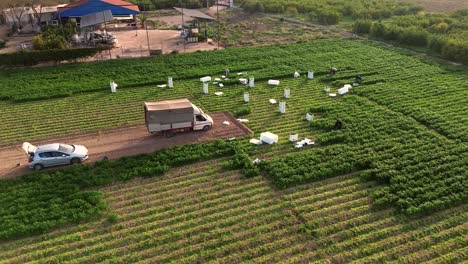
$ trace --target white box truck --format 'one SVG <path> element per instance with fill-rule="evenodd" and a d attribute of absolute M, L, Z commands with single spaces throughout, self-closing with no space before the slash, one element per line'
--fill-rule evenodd
<path fill-rule="evenodd" d="M 207 131 L 214 125 L 213 120 L 210 116 L 206 114 L 199 108 L 193 104 L 187 99 L 179 99 L 175 100 L 170 100 L 155 102 L 146 102 L 144 103 L 146 127 L 150 133 L 161 133 L 169 137 L 174 135 L 179 132 L 186 132 L 196 130 L 202 130 Z"/>

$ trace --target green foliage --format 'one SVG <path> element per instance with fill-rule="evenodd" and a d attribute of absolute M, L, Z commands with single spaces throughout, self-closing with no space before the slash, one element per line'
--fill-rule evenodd
<path fill-rule="evenodd" d="M 353 31 L 354 33 L 363 34 L 368 34 L 371 32 L 372 22 L 373 21 L 367 20 L 356 20 L 353 24 Z"/>
<path fill-rule="evenodd" d="M 34 49 L 39 50 L 61 49 L 63 49 L 66 47 L 66 43 L 65 39 L 61 36 L 53 34 L 50 34 L 46 35 L 42 33 L 39 34 L 33 38 L 32 42 L 33 42 Z"/>
<path fill-rule="evenodd" d="M 119 219 L 117 215 L 113 213 L 114 214 L 111 214 L 106 217 L 106 221 L 111 224 L 117 223 Z"/>
<path fill-rule="evenodd" d="M 232 170 L 237 169 L 241 169 L 243 174 L 247 177 L 254 177 L 258 175 L 259 175 L 260 171 L 259 167 L 254 164 L 252 159 L 250 157 L 239 145 L 235 145 L 235 154 L 227 161 L 223 164 L 223 168 L 226 169 L 230 169 Z"/>
<path fill-rule="evenodd" d="M 252 12 L 259 3 L 267 13 L 283 13 L 296 14 L 294 13 L 308 14 L 313 13 L 317 15 L 321 14 L 322 20 L 324 24 L 335 24 L 331 21 L 335 21 L 344 16 L 351 16 L 356 19 L 378 19 L 391 17 L 393 15 L 399 15 L 414 14 L 422 10 L 421 6 L 409 3 L 403 3 L 393 0 L 384 0 L 380 1 L 362 0 L 349 1 L 343 0 L 334 0 L 330 1 L 324 0 L 313 1 L 303 0 L 292 0 L 288 1 L 276 0 L 240 0 L 241 6 L 247 11 Z"/>
<path fill-rule="evenodd" d="M 42 62 L 49 62 L 51 61 L 56 62 L 67 61 L 71 61 L 92 56 L 107 49 L 108 48 L 102 47 L 98 47 L 94 48 L 89 48 L 67 49 L 48 50 L 28 51 L 23 51 L 12 53 L 0 54 L 0 65 L 7 66 L 30 66 L 38 64 Z"/>
<path fill-rule="evenodd" d="M 321 122 L 312 121 L 311 126 L 315 129 L 327 129 L 328 131 L 321 134 L 318 141 L 322 147 L 296 152 L 261 163 L 263 168 L 278 187 L 283 188 L 302 183 L 364 170 L 365 180 L 372 180 L 385 184 L 385 188 L 380 189 L 372 194 L 377 205 L 384 206 L 392 205 L 405 214 L 420 214 L 443 209 L 455 204 L 462 203 L 468 199 L 468 192 L 463 188 L 468 182 L 466 175 L 465 161 L 459 159 L 468 152 L 467 145 L 445 140 L 429 132 L 424 128 L 414 126 L 412 120 L 390 110 L 376 106 L 360 96 L 349 96 L 338 102 L 322 102 L 320 108 L 314 108 L 315 112 L 321 115 Z M 331 131 L 331 125 L 339 117 L 346 125 L 341 131 Z"/>
<path fill-rule="evenodd" d="M 377 37 L 398 42 L 404 44 L 421 47 L 425 47 L 439 54 L 445 58 L 463 63 L 468 65 L 468 19 L 458 15 L 463 14 L 463 10 L 452 15 L 440 14 L 431 14 L 411 15 L 394 17 L 387 21 L 383 22 L 373 22 L 371 29 L 371 35 Z"/>
<path fill-rule="evenodd" d="M 249 107 L 243 107 L 241 108 L 240 108 L 234 112 L 234 116 L 237 118 L 245 116 L 249 114 L 250 114 L 251 110 L 251 108 Z"/>
<path fill-rule="evenodd" d="M 333 25 L 339 23 L 339 22 L 342 18 L 340 13 L 337 11 L 333 9 L 319 9 L 318 11 L 317 9 L 316 15 L 319 22 L 319 23 L 327 25 Z"/>
<path fill-rule="evenodd" d="M 35 50 L 40 50 L 63 49 L 67 47 L 67 40 L 71 38 L 76 32 L 76 23 L 68 21 L 65 25 L 61 26 L 46 26 L 42 28 L 42 32 L 33 38 L 33 44 Z"/>
<path fill-rule="evenodd" d="M 239 168 L 247 175 L 259 168 L 273 179 L 274 183 L 281 187 L 313 181 L 350 172 L 363 171 L 367 178 L 383 185 L 383 191 L 373 197 L 378 205 L 395 207 L 406 213 L 418 212 L 422 213 L 447 207 L 465 200 L 467 194 L 458 186 L 465 183 L 466 143 L 468 132 L 466 125 L 466 71 L 458 67 L 443 67 L 363 41 L 334 39 L 293 44 L 165 56 L 158 59 L 126 60 L 40 69 L 11 69 L 0 72 L 2 87 L 20 87 L 28 84 L 31 88 L 27 95 L 46 93 L 57 95 L 70 78 L 81 85 L 70 98 L 14 103 L 4 102 L 2 107 L 1 140 L 8 142 L 54 135 L 63 135 L 80 130 L 96 131 L 101 128 L 141 123 L 141 102 L 149 98 L 162 99 L 189 98 L 210 112 L 240 109 L 248 105 L 251 109 L 249 127 L 257 133 L 269 130 L 280 135 L 280 144 L 249 147 L 247 142 L 241 142 L 242 150 L 250 155 L 238 152 L 232 166 Z M 256 88 L 249 90 L 252 100 L 246 105 L 241 98 L 246 88 L 233 78 L 224 82 L 223 96 L 200 95 L 199 76 L 222 75 L 227 66 L 233 72 L 246 72 L 256 78 Z M 114 175 L 121 175 L 117 180 L 161 174 L 173 165 L 156 160 L 138 159 L 122 159 L 130 168 L 120 168 Z M 322 91 L 324 87 L 339 87 L 354 80 L 359 73 L 363 78 L 361 85 L 353 88 L 351 94 L 332 98 Z M 129 89 L 113 94 L 101 92 L 99 85 L 103 78 L 121 78 L 116 82 L 135 89 Z M 284 86 L 291 88 L 291 98 L 287 99 L 288 109 L 284 115 L 278 115 L 276 106 L 268 105 L 268 98 L 282 98 Z M 301 137 L 313 138 L 318 144 L 298 150 L 286 139 L 292 133 L 299 133 Z M 168 76 L 179 76 L 174 89 L 154 89 L 154 79 L 165 82 Z M 293 71 L 304 72 L 314 70 L 316 74 L 313 80 L 292 77 Z M 280 79 L 282 87 L 272 87 L 265 84 L 268 79 Z M 339 117 L 345 123 L 341 131 L 331 130 Z M 16 122 L 25 109 L 39 114 L 27 115 L 22 123 Z M 304 119 L 305 112 L 313 113 L 315 117 L 310 126 Z M 330 76 L 327 71 L 332 65 L 340 69 L 336 75 Z M 76 113 L 71 127 L 69 120 L 62 118 L 71 112 Z M 262 159 L 259 166 L 249 162 L 249 157 Z M 94 86 L 100 89 L 93 93 L 88 88 Z M 5 88 L 0 91 L 5 95 L 12 91 Z M 54 109 L 55 115 L 49 115 L 49 109 Z M 108 177 L 93 173 L 99 179 Z M 431 190 L 431 182 L 439 191 Z M 50 123 L 42 127 L 45 119 Z M 108 166 L 105 161 L 98 166 Z M 117 107 L 121 114 L 114 114 Z M 24 92 L 15 94 L 24 97 Z"/>
<path fill-rule="evenodd" d="M 255 12 L 261 13 L 265 11 L 265 9 L 262 3 L 257 0 L 249 0 L 242 2 L 241 6 L 246 12 L 253 13 L 257 13 Z"/>
<path fill-rule="evenodd" d="M 150 154 L 144 154 L 131 157 L 126 157 L 116 160 L 103 160 L 91 165 L 84 165 L 70 167 L 62 170 L 37 172 L 25 175 L 17 179 L 0 181 L 0 198 L 2 202 L 0 206 L 0 239 L 8 239 L 33 233 L 43 233 L 52 228 L 71 222 L 78 222 L 101 214 L 106 207 L 102 200 L 101 192 L 86 191 L 87 188 L 105 185 L 117 181 L 128 180 L 137 177 L 154 177 L 164 173 L 171 168 L 216 157 L 220 157 L 234 154 L 234 149 L 231 144 L 223 141 L 214 141 L 209 143 L 179 146 Z M 119 219 L 112 215 L 107 219 L 111 223 Z"/>

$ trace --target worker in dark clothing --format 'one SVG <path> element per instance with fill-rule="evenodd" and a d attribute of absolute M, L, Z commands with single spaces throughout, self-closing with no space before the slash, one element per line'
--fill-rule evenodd
<path fill-rule="evenodd" d="M 338 118 L 335 124 L 335 128 L 336 130 L 340 130 L 342 127 L 342 121 L 339 119 Z"/>
<path fill-rule="evenodd" d="M 356 75 L 355 79 L 355 83 L 361 83 L 362 79 L 363 78 L 359 75 Z"/>
<path fill-rule="evenodd" d="M 333 75 L 335 75 L 337 72 L 337 68 L 333 67 L 330 69 L 330 73 Z"/>

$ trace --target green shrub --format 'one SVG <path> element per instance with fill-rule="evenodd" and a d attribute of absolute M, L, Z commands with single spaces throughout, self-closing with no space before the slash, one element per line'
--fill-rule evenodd
<path fill-rule="evenodd" d="M 244 1 L 241 6 L 246 12 L 251 13 L 257 13 L 255 12 L 261 13 L 265 12 L 265 9 L 262 3 L 256 0 L 247 0 L 249 1 Z"/>
<path fill-rule="evenodd" d="M 371 32 L 372 22 L 369 20 L 356 20 L 353 25 L 353 32 L 360 34 L 368 34 Z"/>
<path fill-rule="evenodd" d="M 244 108 L 240 108 L 234 112 L 234 116 L 237 118 L 244 116 L 245 116 L 251 113 L 251 111 L 250 107 L 242 107 Z"/>
<path fill-rule="evenodd" d="M 319 23 L 327 25 L 331 25 L 338 24 L 341 19 L 341 15 L 338 11 L 331 9 L 321 9 L 317 11 L 317 16 Z"/>
<path fill-rule="evenodd" d="M 107 216 L 106 220 L 107 222 L 112 224 L 117 223 L 119 219 L 117 215 L 115 214 L 111 214 Z"/>

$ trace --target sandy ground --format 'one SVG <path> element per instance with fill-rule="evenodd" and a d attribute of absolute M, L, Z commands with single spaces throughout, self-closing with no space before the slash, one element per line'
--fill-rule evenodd
<path fill-rule="evenodd" d="M 149 153 L 176 145 L 188 144 L 196 142 L 203 142 L 218 139 L 225 139 L 233 137 L 241 137 L 253 134 L 246 126 L 239 122 L 227 112 L 219 112 L 210 114 L 216 124 L 208 132 L 198 131 L 187 133 L 180 133 L 171 138 L 167 138 L 160 135 L 153 135 L 149 134 L 144 125 L 124 128 L 119 128 L 106 131 L 59 138 L 53 138 L 31 142 L 32 144 L 39 145 L 59 142 L 83 145 L 87 147 L 89 151 L 89 159 L 85 162 L 92 163 L 105 157 L 112 159 L 144 153 Z M 32 171 L 27 166 L 27 156 L 21 148 L 21 144 L 6 146 L 0 148 L 0 178 L 7 178 L 21 175 Z M 229 121 L 231 125 L 225 125 L 221 123 L 224 121 Z"/>
<path fill-rule="evenodd" d="M 184 46 L 182 41 L 179 36 L 179 32 L 175 30 L 148 30 L 148 31 L 141 29 L 137 30 L 115 31 L 111 33 L 118 39 L 118 43 L 112 53 L 114 59 L 117 55 L 120 57 L 139 57 L 148 55 L 148 41 L 150 50 L 161 50 L 165 54 L 169 53 L 173 51 L 184 52 Z M 212 50 L 217 49 L 217 45 L 211 45 L 207 43 L 188 43 L 185 48 L 185 52 L 192 52 L 200 50 Z"/>
<path fill-rule="evenodd" d="M 27 44 L 31 44 L 33 36 L 30 35 L 26 36 L 17 36 L 5 38 L 9 41 L 6 42 L 6 47 L 2 49 L 0 49 L 0 54 L 11 53 L 18 51 L 19 49 L 20 44 L 24 44 L 23 43 Z"/>
<path fill-rule="evenodd" d="M 172 26 L 182 25 L 182 16 L 180 15 L 175 15 L 171 16 L 168 16 L 152 17 L 148 19 L 153 21 L 158 20 L 166 23 Z M 199 9 L 203 13 L 207 14 L 216 19 L 216 15 L 218 11 L 220 12 L 228 7 L 223 6 L 219 6 L 219 9 L 217 10 L 216 6 L 213 6 L 208 9 L 207 8 Z M 185 16 L 184 17 L 184 23 L 186 23 L 193 20 L 193 18 Z"/>

